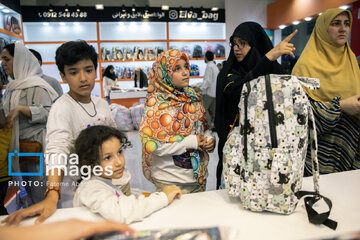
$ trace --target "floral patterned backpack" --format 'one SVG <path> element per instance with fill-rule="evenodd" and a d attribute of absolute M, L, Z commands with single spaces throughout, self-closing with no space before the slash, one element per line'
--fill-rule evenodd
<path fill-rule="evenodd" d="M 239 105 L 239 127 L 235 127 L 230 133 L 223 149 L 223 187 L 229 190 L 230 197 L 239 197 L 244 208 L 254 211 L 269 211 L 288 215 L 294 211 L 299 199 L 306 195 L 313 195 L 305 198 L 305 203 L 308 213 L 309 221 L 315 224 L 323 224 L 333 229 L 337 228 L 336 223 L 328 218 L 331 207 L 331 201 L 320 195 L 318 182 L 319 170 L 317 159 L 317 144 L 314 119 L 310 103 L 302 85 L 313 90 L 320 87 L 318 79 L 296 77 L 289 75 L 275 75 L 274 74 L 259 77 L 247 83 L 243 88 Z M 313 167 L 314 192 L 301 191 L 304 167 L 308 145 L 311 146 L 311 155 Z M 329 211 L 324 214 L 319 214 L 312 208 L 313 204 L 322 198 L 329 206 Z"/>

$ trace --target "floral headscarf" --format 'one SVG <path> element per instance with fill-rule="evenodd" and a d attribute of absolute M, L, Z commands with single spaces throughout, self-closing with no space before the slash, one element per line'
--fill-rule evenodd
<path fill-rule="evenodd" d="M 141 137 L 142 145 L 142 159 L 143 171 L 146 178 L 152 181 L 151 172 L 149 167 L 152 165 L 152 160 L 151 153 L 165 143 L 181 142 L 187 136 L 191 134 L 203 134 L 208 127 L 204 108 L 202 104 L 200 95 L 191 87 L 187 87 L 180 89 L 175 86 L 171 79 L 178 61 L 184 59 L 189 67 L 189 60 L 185 53 L 179 51 L 175 49 L 163 52 L 158 58 L 151 68 L 150 82 L 148 88 L 148 93 L 146 99 L 144 112 L 139 132 Z M 198 183 L 203 184 L 207 174 L 208 156 L 206 152 L 194 150 L 189 152 L 195 179 L 197 179 Z"/>

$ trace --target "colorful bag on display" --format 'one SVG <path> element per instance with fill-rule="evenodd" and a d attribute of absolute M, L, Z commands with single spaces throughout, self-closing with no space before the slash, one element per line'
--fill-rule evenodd
<path fill-rule="evenodd" d="M 144 110 L 144 104 L 138 104 L 129 108 L 130 111 L 133 124 L 134 128 L 138 130 L 140 126 L 141 120 L 142 122 L 142 117 Z"/>
<path fill-rule="evenodd" d="M 223 45 L 219 44 L 217 44 L 215 48 L 215 52 L 214 53 L 216 57 L 225 57 L 225 47 Z"/>
<path fill-rule="evenodd" d="M 120 131 L 130 131 L 134 129 L 133 122 L 131 117 L 130 110 L 126 107 L 121 105 L 115 104 L 111 104 L 110 107 L 111 111 L 117 126 Z"/>
<path fill-rule="evenodd" d="M 200 45 L 195 45 L 193 51 L 192 57 L 195 58 L 201 58 L 203 57 L 203 53 L 202 48 Z"/>
<path fill-rule="evenodd" d="M 195 64 L 191 64 L 190 69 L 190 76 L 200 76 L 200 73 L 199 66 Z"/>
<path fill-rule="evenodd" d="M 239 197 L 245 209 L 256 211 L 269 211 L 288 215 L 294 211 L 300 198 L 306 195 L 310 195 L 314 197 L 305 197 L 305 203 L 309 217 L 309 221 L 315 224 L 323 224 L 335 230 L 337 223 L 329 219 L 331 205 L 331 201 L 319 194 L 319 169 L 317 157 L 317 143 L 314 118 L 309 99 L 302 87 L 303 85 L 310 89 L 320 88 L 318 79 L 306 78 L 299 78 L 288 75 L 271 75 L 259 77 L 247 83 L 243 88 L 239 105 L 239 127 L 235 127 L 230 133 L 223 149 L 223 187 L 227 188 L 231 197 Z M 314 192 L 301 191 L 305 161 L 308 146 L 311 146 L 311 154 L 313 169 Z M 329 205 L 329 211 L 319 215 L 312 207 L 321 198 Z"/>

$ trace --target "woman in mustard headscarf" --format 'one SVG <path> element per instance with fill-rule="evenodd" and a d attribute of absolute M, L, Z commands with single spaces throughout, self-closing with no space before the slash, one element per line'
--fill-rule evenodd
<path fill-rule="evenodd" d="M 141 137 L 143 158 L 142 159 L 144 176 L 155 184 L 157 191 L 161 191 L 165 185 L 171 185 L 175 184 L 181 188 L 183 193 L 190 193 L 204 191 L 206 186 L 207 168 L 209 159 L 208 152 L 214 151 L 215 141 L 207 123 L 205 112 L 200 95 L 193 90 L 189 85 L 190 68 L 188 56 L 184 53 L 174 49 L 162 53 L 152 67 L 143 117 L 141 123 L 139 132 Z"/>
<path fill-rule="evenodd" d="M 321 173 L 330 173 L 356 169 L 360 168 L 359 142 L 360 120 L 360 72 L 357 64 L 355 55 L 351 50 L 347 41 L 350 32 L 352 21 L 352 17 L 349 11 L 337 8 L 335 9 L 328 9 L 319 16 L 312 34 L 304 50 L 294 68 L 292 72 L 293 75 L 317 78 L 320 80 L 320 89 L 314 90 L 305 89 L 310 98 L 315 116 L 318 135 L 318 156 Z M 305 168 L 305 174 L 311 174 L 311 166 L 310 157 L 308 157 Z"/>

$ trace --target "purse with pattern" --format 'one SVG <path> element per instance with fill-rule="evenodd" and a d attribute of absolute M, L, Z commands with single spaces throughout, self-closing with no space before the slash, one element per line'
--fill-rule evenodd
<path fill-rule="evenodd" d="M 310 78 L 300 78 L 288 75 L 275 75 L 274 74 L 259 77 L 247 83 L 243 88 L 239 106 L 239 127 L 235 127 L 229 135 L 223 150 L 223 187 L 229 190 L 229 195 L 233 197 L 239 197 L 244 208 L 254 211 L 269 211 L 288 215 L 294 211 L 300 198 L 306 195 L 314 196 L 305 198 L 305 202 L 314 212 L 308 212 L 310 222 L 317 224 L 324 224 L 335 230 L 336 223 L 328 218 L 330 211 L 319 218 L 316 211 L 310 207 L 318 200 L 324 198 L 325 202 L 332 201 L 320 195 L 318 182 L 319 174 L 319 168 L 317 158 L 317 143 L 314 118 L 309 100 L 301 85 L 311 89 L 319 88 L 319 80 Z M 304 169 L 308 146 L 311 146 L 311 156 L 313 164 L 313 170 L 314 192 L 301 192 Z"/>

